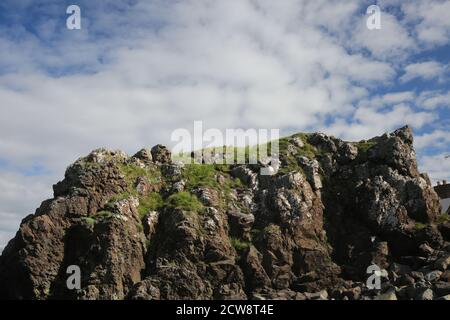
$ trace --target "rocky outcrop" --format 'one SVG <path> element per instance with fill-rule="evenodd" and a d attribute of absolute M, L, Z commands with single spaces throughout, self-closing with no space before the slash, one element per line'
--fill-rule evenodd
<path fill-rule="evenodd" d="M 450 294 L 450 249 L 447 216 L 441 214 L 439 200 L 427 176 L 418 172 L 411 129 L 407 127 L 364 142 L 349 143 L 321 133 L 296 135 L 280 140 L 280 160 L 278 172 L 272 176 L 260 175 L 261 163 L 257 165 L 221 165 L 206 161 L 201 164 L 182 165 L 171 161 L 170 151 L 161 145 L 140 151 L 130 158 L 123 153 L 100 149 L 77 161 L 67 169 L 64 180 L 54 185 L 54 198 L 43 202 L 36 212 L 23 220 L 17 233 L 4 250 L 0 260 L 0 299 L 347 299 L 447 299 Z M 380 269 L 381 287 L 373 289 L 366 287 L 367 268 L 375 263 Z M 77 265 L 81 272 L 81 288 L 69 290 L 67 267 Z"/>

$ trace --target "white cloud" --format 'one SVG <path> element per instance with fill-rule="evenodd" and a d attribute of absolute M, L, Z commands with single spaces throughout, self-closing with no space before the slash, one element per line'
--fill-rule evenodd
<path fill-rule="evenodd" d="M 445 150 L 446 148 L 450 153 L 450 132 L 442 130 L 436 130 L 432 132 L 415 137 L 415 145 L 417 149 L 432 148 L 437 148 Z"/>
<path fill-rule="evenodd" d="M 384 133 L 393 131 L 393 130 L 406 124 L 410 125 L 414 128 L 418 129 L 431 122 L 436 118 L 435 114 L 424 112 L 417 112 L 405 104 L 398 104 L 387 110 L 379 110 L 365 106 L 358 107 L 350 121 L 343 119 L 337 119 L 326 131 L 345 139 L 355 141 L 369 138 L 375 135 L 380 135 Z"/>
<path fill-rule="evenodd" d="M 402 7 L 405 14 L 407 22 L 416 22 L 414 29 L 418 40 L 428 46 L 432 46 L 446 44 L 450 39 L 450 21 L 447 14 L 450 12 L 450 1 L 434 0 L 421 0 L 419 1 L 407 1 L 402 3 Z"/>
<path fill-rule="evenodd" d="M 416 49 L 416 45 L 414 39 L 409 34 L 407 28 L 400 23 L 395 16 L 385 11 L 381 11 L 381 29 L 369 30 L 366 25 L 367 16 L 362 16 L 353 31 L 353 35 L 352 42 L 353 46 L 365 48 L 370 51 L 372 55 L 376 58 L 384 60 L 399 59 L 405 59 L 409 53 Z"/>
<path fill-rule="evenodd" d="M 428 109 L 445 108 L 449 108 L 450 106 L 450 92 L 443 93 L 438 91 L 425 91 L 420 94 L 419 99 L 418 105 L 421 107 Z"/>
<path fill-rule="evenodd" d="M 442 76 L 446 71 L 447 67 L 435 61 L 426 61 L 428 62 L 423 62 L 410 64 L 405 67 L 405 71 L 404 75 L 400 77 L 400 82 L 407 82 L 413 80 L 417 78 L 421 78 L 424 80 L 430 80 Z"/>

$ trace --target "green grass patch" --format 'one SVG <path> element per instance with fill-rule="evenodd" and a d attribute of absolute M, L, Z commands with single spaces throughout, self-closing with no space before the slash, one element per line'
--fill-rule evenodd
<path fill-rule="evenodd" d="M 113 213 L 109 211 L 105 210 L 103 210 L 98 212 L 97 212 L 95 216 L 97 218 L 105 218 L 105 219 L 109 218 L 113 216 Z"/>
<path fill-rule="evenodd" d="M 142 197 L 139 198 L 139 203 L 138 212 L 141 219 L 150 211 L 157 211 L 161 209 L 164 205 L 164 201 L 162 197 L 159 193 L 155 192 L 151 192 L 148 196 Z"/>
<path fill-rule="evenodd" d="M 375 141 L 365 140 L 361 140 L 363 141 L 358 142 L 355 144 L 358 149 L 359 152 L 363 152 L 364 153 L 368 151 L 371 148 L 377 144 Z"/>
<path fill-rule="evenodd" d="M 211 164 L 189 164 L 184 167 L 183 173 L 183 177 L 186 182 L 186 188 L 189 189 L 200 187 L 209 187 L 216 188 L 219 186 L 216 177 L 217 172 L 216 171 L 215 165 Z"/>
<path fill-rule="evenodd" d="M 239 239 L 234 237 L 230 237 L 230 241 L 232 246 L 234 247 L 237 252 L 241 252 L 249 248 L 251 244 L 251 243 L 244 241 L 243 241 Z"/>
<path fill-rule="evenodd" d="M 147 177 L 150 183 L 155 184 L 161 182 L 161 173 L 158 169 L 154 168 L 142 168 L 133 164 L 125 164 L 120 166 L 120 170 L 124 175 L 130 190 L 134 189 L 137 178 L 142 176 Z"/>
<path fill-rule="evenodd" d="M 95 225 L 96 221 L 93 217 L 82 217 L 81 219 L 88 224 L 88 225 L 93 226 Z"/>
<path fill-rule="evenodd" d="M 414 226 L 414 228 L 417 232 L 418 231 L 425 229 L 427 226 L 426 224 L 418 222 L 416 222 Z"/>
<path fill-rule="evenodd" d="M 438 224 L 442 224 L 447 222 L 450 221 L 450 217 L 448 213 L 444 213 L 442 214 L 437 218 L 437 222 Z"/>
<path fill-rule="evenodd" d="M 197 198 L 196 196 L 188 192 L 181 192 L 173 194 L 167 198 L 166 203 L 167 207 L 175 209 L 175 208 L 180 209 L 186 211 L 198 211 L 202 209 L 203 207 L 201 203 Z"/>

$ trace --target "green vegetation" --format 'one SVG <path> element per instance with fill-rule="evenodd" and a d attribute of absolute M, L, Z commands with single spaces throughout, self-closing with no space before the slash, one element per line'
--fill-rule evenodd
<path fill-rule="evenodd" d="M 159 170 L 155 168 L 148 169 L 139 167 L 133 164 L 125 164 L 120 166 L 120 170 L 124 175 L 130 190 L 133 190 L 137 179 L 142 176 L 147 177 L 150 183 L 155 184 L 161 182 L 161 174 Z"/>
<path fill-rule="evenodd" d="M 97 212 L 95 216 L 95 218 L 105 218 L 105 219 L 109 218 L 113 216 L 113 213 L 111 212 L 106 210 L 102 210 L 102 211 Z"/>
<path fill-rule="evenodd" d="M 235 249 L 237 252 L 241 252 L 250 247 L 251 243 L 243 241 L 239 239 L 234 237 L 230 237 L 230 241 L 232 245 Z"/>
<path fill-rule="evenodd" d="M 215 188 L 219 187 L 218 183 L 216 179 L 216 173 L 215 165 L 211 164 L 190 164 L 185 166 L 183 173 L 183 177 L 186 182 L 186 188 L 189 189 L 200 187 L 210 187 Z"/>
<path fill-rule="evenodd" d="M 438 217 L 437 222 L 438 224 L 442 224 L 446 222 L 450 221 L 450 217 L 448 213 L 444 213 L 442 214 Z"/>
<path fill-rule="evenodd" d="M 414 228 L 417 232 L 418 231 L 425 229 L 427 226 L 428 225 L 419 222 L 416 222 L 414 226 Z"/>
<path fill-rule="evenodd" d="M 166 203 L 166 205 L 170 208 L 176 208 L 181 209 L 187 211 L 199 211 L 203 207 L 199 200 L 198 200 L 196 196 L 188 192 L 179 192 L 174 194 L 173 194 L 167 198 Z"/>
<path fill-rule="evenodd" d="M 89 225 L 91 226 L 95 225 L 96 221 L 94 218 L 90 217 L 82 217 L 81 219 Z"/>
<path fill-rule="evenodd" d="M 164 205 L 164 201 L 161 195 L 157 192 L 151 192 L 148 196 L 144 197 L 139 197 L 139 203 L 138 212 L 141 219 L 150 211 L 156 211 L 161 209 Z"/>
<path fill-rule="evenodd" d="M 369 140 L 363 140 L 355 144 L 358 149 L 358 152 L 362 152 L 363 153 L 367 152 L 370 148 L 377 144 L 375 141 Z"/>

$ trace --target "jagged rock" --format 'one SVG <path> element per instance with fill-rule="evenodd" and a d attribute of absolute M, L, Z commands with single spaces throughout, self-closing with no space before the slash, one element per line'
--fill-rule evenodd
<path fill-rule="evenodd" d="M 434 284 L 434 289 L 436 293 L 438 296 L 442 296 L 450 294 L 450 283 L 448 282 L 439 281 Z"/>
<path fill-rule="evenodd" d="M 171 161 L 171 154 L 170 152 L 165 146 L 161 145 L 158 144 L 151 149 L 151 153 L 153 161 L 157 163 L 170 163 Z"/>
<path fill-rule="evenodd" d="M 304 143 L 302 139 L 298 137 L 294 137 L 288 141 L 298 148 L 303 148 L 305 144 Z"/>
<path fill-rule="evenodd" d="M 135 185 L 137 191 L 139 195 L 145 195 L 152 191 L 152 185 L 148 179 L 145 177 L 141 176 L 137 178 Z"/>
<path fill-rule="evenodd" d="M 338 159 L 340 163 L 344 164 L 349 163 L 357 158 L 358 154 L 358 149 L 354 144 L 346 142 L 344 142 L 339 145 L 339 150 L 338 148 L 339 155 Z"/>
<path fill-rule="evenodd" d="M 256 189 L 258 185 L 258 177 L 256 173 L 255 173 L 251 170 L 250 169 L 240 165 L 232 169 L 231 174 L 235 177 L 241 180 L 244 184 L 249 185 L 252 189 Z"/>
<path fill-rule="evenodd" d="M 375 297 L 374 300 L 397 300 L 397 296 L 396 295 L 395 290 L 390 290 L 386 292 Z"/>
<path fill-rule="evenodd" d="M 153 161 L 152 154 L 151 150 L 147 149 L 142 149 L 136 153 L 133 157 L 142 161 L 146 164 L 148 164 L 152 162 Z"/>
<path fill-rule="evenodd" d="M 146 237 L 149 239 L 153 236 L 156 231 L 156 226 L 158 221 L 159 213 L 156 211 L 150 211 L 150 212 L 146 214 L 142 221 L 143 226 Z"/>
<path fill-rule="evenodd" d="M 130 158 L 122 152 L 98 149 L 68 167 L 63 180 L 54 186 L 54 197 L 43 202 L 34 215 L 27 216 L 22 222 L 16 235 L 5 248 L 0 259 L 0 299 L 291 299 L 302 300 L 325 299 L 431 299 L 450 295 L 448 267 L 449 263 L 448 225 L 436 223 L 440 212 L 439 200 L 427 176 L 418 173 L 411 130 L 406 127 L 392 133 L 358 143 L 350 143 L 322 134 L 298 135 L 287 139 L 280 151 L 281 163 L 272 157 L 251 165 L 209 165 L 201 170 L 188 170 L 191 166 L 172 162 L 170 151 L 159 144 L 150 150 L 143 149 Z M 82 271 L 81 290 L 70 291 L 66 286 L 67 265 L 79 265 Z M 366 289 L 367 268 L 374 264 L 381 268 L 381 290 Z M 265 175 L 259 170 L 273 168 L 273 175 Z M 202 162 L 215 162 L 212 157 Z"/>
<path fill-rule="evenodd" d="M 326 290 L 322 290 L 322 291 L 314 293 L 304 293 L 307 299 L 312 300 L 328 300 L 328 293 Z"/>
<path fill-rule="evenodd" d="M 329 152 L 334 153 L 337 151 L 337 148 L 333 140 L 333 139 L 322 133 L 314 133 L 308 138 L 308 142 L 311 144 Z"/>
<path fill-rule="evenodd" d="M 434 250 L 434 249 L 429 246 L 429 245 L 425 243 L 425 244 L 420 245 L 419 248 L 420 253 L 427 257 L 433 254 Z"/>
<path fill-rule="evenodd" d="M 433 300 L 434 296 L 434 294 L 432 290 L 430 289 L 425 289 L 424 291 L 420 293 L 420 295 L 416 298 L 419 300 Z"/>
<path fill-rule="evenodd" d="M 448 266 L 450 266 L 450 254 L 448 254 L 443 257 L 439 259 L 434 263 L 434 267 L 439 270 L 443 271 L 447 270 Z"/>
<path fill-rule="evenodd" d="M 304 170 L 307 177 L 308 181 L 314 189 L 314 190 L 318 190 L 322 188 L 322 183 L 319 171 L 320 166 L 318 161 L 316 160 L 309 160 L 308 158 L 304 157 L 300 157 L 298 160 L 301 165 L 304 166 Z"/>

